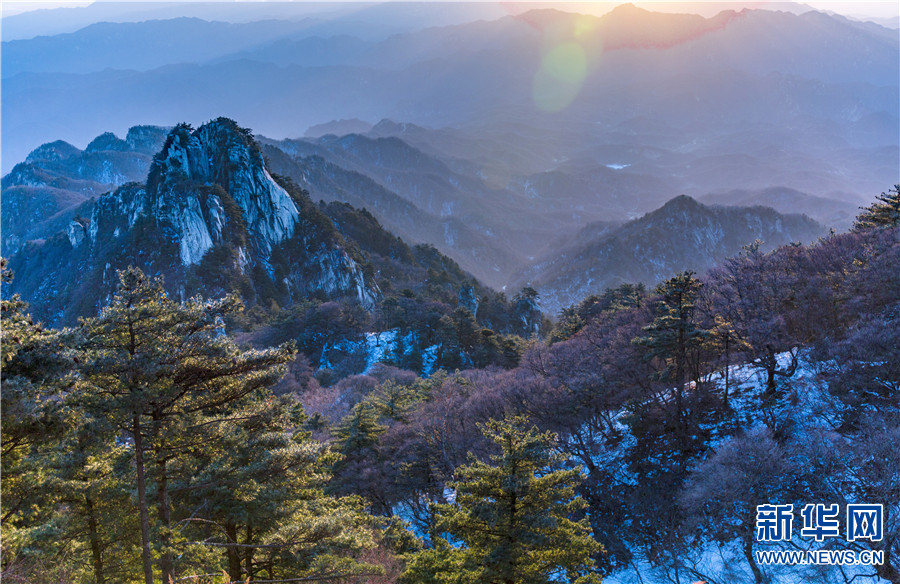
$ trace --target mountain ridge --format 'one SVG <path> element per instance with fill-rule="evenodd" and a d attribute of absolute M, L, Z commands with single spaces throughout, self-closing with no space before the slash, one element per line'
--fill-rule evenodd
<path fill-rule="evenodd" d="M 349 296 L 365 307 L 371 307 L 380 293 L 370 276 L 364 275 L 360 257 L 353 258 L 332 224 L 299 188 L 278 184 L 267 171 L 259 148 L 249 131 L 222 117 L 195 130 L 184 124 L 174 127 L 153 162 L 145 184 L 130 182 L 97 199 L 88 218 L 75 218 L 64 231 L 43 242 L 29 242 L 9 263 L 19 275 L 12 287 L 31 301 L 36 313 L 54 322 L 67 322 L 79 315 L 96 311 L 111 293 L 116 269 L 135 264 L 151 275 L 164 275 L 169 291 L 182 300 L 199 292 L 216 297 L 236 290 L 251 303 L 277 300 L 285 304 L 318 292 L 335 298 Z"/>
<path fill-rule="evenodd" d="M 170 64 L 148 72 L 108 72 L 74 76 L 22 73 L 4 81 L 4 160 L 22 159 L 26 150 L 49 139 L 37 129 L 45 127 L 42 112 L 51 111 L 74 122 L 54 136 L 74 140 L 99 133 L 95 110 L 104 111 L 103 127 L 135 121 L 134 111 L 141 111 L 145 121 L 171 119 L 173 108 L 186 120 L 226 112 L 245 121 L 259 133 L 278 138 L 301 134 L 303 129 L 330 119 L 372 119 L 393 118 L 435 127 L 479 124 L 501 112 L 518 112 L 526 120 L 542 114 L 534 102 L 534 77 L 553 46 L 581 50 L 587 60 L 583 85 L 571 89 L 582 97 L 571 102 L 557 118 L 565 122 L 617 124 L 644 115 L 689 124 L 684 140 L 708 139 L 711 128 L 719 127 L 739 139 L 756 130 L 750 126 L 766 121 L 761 113 L 778 114 L 768 135 L 783 127 L 802 128 L 790 137 L 799 144 L 832 145 L 837 134 L 857 135 L 840 116 L 858 119 L 881 112 L 896 120 L 896 91 L 877 96 L 879 86 L 893 88 L 892 77 L 898 65 L 897 43 L 884 34 L 838 17 L 795 15 L 757 10 L 732 19 L 727 29 L 718 29 L 667 49 L 637 49 L 591 52 L 598 33 L 576 28 L 582 18 L 567 14 L 558 30 L 543 39 L 541 32 L 521 21 L 488 21 L 452 32 L 402 35 L 390 42 L 403 44 L 401 53 L 425 60 L 390 70 L 360 61 L 326 67 L 281 67 L 270 62 L 238 60 L 214 64 Z M 661 99 L 655 101 L 644 88 L 646 77 L 656 82 L 665 77 Z M 860 146 L 897 142 L 891 132 L 863 139 Z M 460 52 L 451 46 L 462 38 L 479 38 L 479 44 Z M 822 118 L 810 140 L 801 118 Z M 258 107 L 247 108 L 239 88 L 251 88 Z M 827 165 L 833 157 L 820 148 L 811 150 Z M 859 194 L 873 190 L 859 182 L 852 190 Z M 774 145 L 785 139 L 780 135 L 763 136 Z M 287 103 L 303 103 L 303 108 L 284 108 Z M 873 88 L 852 85 L 860 82 L 873 83 Z M 507 25 L 516 28 L 511 36 L 504 32 Z M 709 192 L 723 185 L 702 185 Z M 132 104 L 129 112 L 122 112 L 122 103 Z M 282 117 L 276 122 L 270 118 L 276 110 Z M 722 77 L 730 68 L 741 72 Z M 807 191 L 808 185 L 787 184 Z M 593 17 L 585 17 L 590 24 L 601 21 Z M 69 116 L 77 102 L 79 114 Z"/>
<path fill-rule="evenodd" d="M 540 293 L 542 309 L 556 312 L 589 296 L 626 283 L 639 283 L 652 286 L 676 273 L 686 270 L 702 272 L 730 256 L 738 254 L 744 246 L 761 239 L 764 251 L 796 241 L 805 243 L 828 234 L 823 226 L 803 215 L 784 215 L 768 207 L 724 207 L 703 205 L 689 196 L 681 195 L 642 217 L 619 226 L 604 224 L 589 226 L 574 236 L 572 245 L 534 261 L 510 286 L 530 285 Z"/>

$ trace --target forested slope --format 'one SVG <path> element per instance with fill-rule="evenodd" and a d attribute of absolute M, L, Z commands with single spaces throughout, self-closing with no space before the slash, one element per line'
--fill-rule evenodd
<path fill-rule="evenodd" d="M 86 581 L 153 581 L 170 577 L 230 582 L 340 579 L 359 582 L 486 581 L 496 577 L 513 581 L 594 581 L 604 574 L 619 582 L 633 570 L 650 582 L 673 578 L 767 582 L 797 577 L 830 583 L 857 574 L 899 582 L 897 521 L 900 360 L 900 192 L 899 185 L 861 213 L 852 232 L 764 253 L 754 247 L 700 276 L 684 272 L 648 292 L 641 286 L 623 285 L 567 309 L 547 340 L 532 343 L 517 367 L 441 371 L 427 378 L 385 365 L 325 388 L 313 376 L 299 377 L 278 397 L 272 390 L 297 351 L 292 341 L 266 350 L 240 347 L 223 328 L 240 307 L 237 298 L 179 303 L 164 294 L 161 283 L 131 268 L 120 272 L 117 295 L 103 311 L 72 329 L 52 330 L 32 321 L 18 298 L 3 300 L 3 500 L 4 578 L 13 582 Z M 754 512 L 759 503 L 881 503 L 885 508 L 884 538 L 831 545 L 884 552 L 885 563 L 866 568 L 766 567 L 755 561 Z M 511 530 L 482 538 L 480 508 L 527 493 L 546 498 L 546 514 L 529 511 L 504 515 Z M 547 553 L 552 561 L 536 565 L 521 559 L 532 553 Z M 530 491 L 518 491 L 545 470 L 554 471 Z M 542 539 L 547 523 L 538 517 L 552 517 L 556 535 Z M 524 470 L 503 480 L 514 459 Z M 793 544 L 815 548 L 815 542 L 796 537 Z"/>

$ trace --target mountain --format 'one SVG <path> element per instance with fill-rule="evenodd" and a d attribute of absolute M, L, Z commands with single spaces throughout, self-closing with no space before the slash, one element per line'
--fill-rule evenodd
<path fill-rule="evenodd" d="M 852 197 L 844 196 L 844 200 L 835 197 L 815 196 L 792 189 L 774 187 L 756 191 L 751 191 L 744 189 L 735 189 L 727 192 L 713 193 L 698 198 L 699 202 L 709 205 L 744 206 L 759 206 L 770 207 L 783 214 L 794 213 L 801 213 L 828 227 L 841 231 L 849 230 L 859 212 L 859 208 L 866 201 L 860 200 L 854 204 Z"/>
<path fill-rule="evenodd" d="M 165 64 L 147 71 L 98 69 L 77 74 L 25 71 L 4 79 L 3 160 L 19 160 L 37 145 L 59 137 L 78 145 L 104 129 L 176 119 L 199 122 L 222 112 L 275 139 L 302 135 L 307 128 L 333 120 L 387 118 L 438 129 L 449 127 L 473 142 L 488 141 L 464 157 L 470 162 L 487 149 L 495 155 L 481 160 L 484 173 L 497 188 L 505 188 L 507 178 L 555 170 L 562 164 L 629 165 L 628 171 L 651 175 L 672 186 L 666 198 L 682 192 L 694 196 L 736 188 L 759 189 L 782 186 L 817 195 L 838 191 L 858 197 L 879 191 L 895 180 L 899 148 L 898 39 L 886 28 L 814 12 L 799 15 L 761 10 L 727 11 L 713 18 L 649 12 L 625 5 L 600 18 L 542 9 L 500 18 L 408 32 L 364 45 L 353 34 L 317 35 L 328 42 L 317 48 L 309 36 L 274 39 L 261 46 L 204 61 L 201 54 L 191 63 L 174 56 Z"/>
<path fill-rule="evenodd" d="M 550 246 L 564 232 L 580 229 L 585 223 L 602 219 L 623 221 L 660 205 L 672 188 L 657 178 L 606 167 L 565 167 L 532 175 L 508 176 L 501 187 L 477 165 L 427 146 L 433 133 L 441 143 L 444 132 L 382 120 L 369 134 L 327 135 L 312 140 L 259 140 L 270 171 L 296 181 L 315 201 L 344 202 L 372 213 L 388 230 L 412 244 L 429 243 L 455 260 L 462 268 L 486 284 L 498 288 L 506 284 L 515 269 Z M 61 141 L 42 145 L 3 179 L 4 253 L 12 253 L 26 240 L 47 238 L 66 226 L 75 216 L 90 217 L 92 198 L 130 181 L 142 181 L 148 172 L 151 158 L 143 153 L 127 168 L 122 164 L 136 147 L 131 145 L 145 128 L 133 128 L 124 141 L 109 132 L 95 138 L 84 151 Z M 157 128 L 157 150 L 165 139 L 165 130 Z M 424 147 L 416 148 L 405 140 L 418 140 Z M 82 177 L 108 181 L 103 183 L 85 182 Z M 100 177 L 93 167 L 104 169 L 106 177 Z"/>
<path fill-rule="evenodd" d="M 346 120 L 335 120 L 312 126 L 306 130 L 303 137 L 312 138 L 316 138 L 330 134 L 334 135 L 363 134 L 372 130 L 374 126 L 370 123 L 355 118 Z"/>
<path fill-rule="evenodd" d="M 295 338 L 302 329 L 301 349 L 316 363 L 358 373 L 366 362 L 332 344 L 342 339 L 349 342 L 381 327 L 404 329 L 404 342 L 419 354 L 430 346 L 448 344 L 429 364 L 454 367 L 469 363 L 515 363 L 518 355 L 500 335 L 533 333 L 541 327 L 541 314 L 528 296 L 509 298 L 486 287 L 431 244 L 409 244 L 383 227 L 372 213 L 339 200 L 314 204 L 309 193 L 288 177 L 270 174 L 267 160 L 287 159 L 300 177 L 313 177 L 312 184 L 332 184 L 332 188 L 378 188 L 372 179 L 311 156 L 295 159 L 269 145 L 261 147 L 250 131 L 223 117 L 195 129 L 183 123 L 171 130 L 149 166 L 146 182 L 128 182 L 116 189 L 48 217 L 38 224 L 43 237 L 25 240 L 9 259 L 15 277 L 3 295 L 21 294 L 35 316 L 50 324 L 70 324 L 78 317 L 96 314 L 113 292 L 116 270 L 133 264 L 152 276 L 163 276 L 168 294 L 180 300 L 199 294 L 209 298 L 236 292 L 252 310 L 241 326 L 259 329 L 250 338 Z M 404 209 L 427 227 L 431 218 L 400 197 L 385 191 L 382 196 L 353 202 L 387 203 L 394 218 Z M 41 148 L 29 165 L 57 159 L 78 160 L 78 149 L 55 142 Z M 93 142 L 95 148 L 124 148 L 128 141 L 104 134 Z M 4 212 L 14 229 L 18 215 Z M 414 359 L 409 365 L 421 370 L 425 364 Z M 471 337 L 483 327 L 494 333 Z M 450 219 L 446 228 L 464 227 Z M 459 326 L 465 343 L 455 338 Z M 81 193 L 58 190 L 76 197 Z"/>
<path fill-rule="evenodd" d="M 25 40 L 40 37 L 79 32 L 95 23 L 138 23 L 193 18 L 208 18 L 212 13 L 217 21 L 234 24 L 253 23 L 269 20 L 295 21 L 298 28 L 310 36 L 325 38 L 348 32 L 361 38 L 377 40 L 427 27 L 443 26 L 481 19 L 495 19 L 508 14 L 527 10 L 529 6 L 505 5 L 484 2 L 405 2 L 400 5 L 392 3 L 347 2 L 338 4 L 325 2 L 283 2 L 263 4 L 213 1 L 196 4 L 188 2 L 144 2 L 92 4 L 88 6 L 35 10 L 3 17 L 3 37 L 10 40 Z"/>
<path fill-rule="evenodd" d="M 424 243 L 433 245 L 452 258 L 464 269 L 489 285 L 496 286 L 506 278 L 506 269 L 519 263 L 519 255 L 500 237 L 479 231 L 476 226 L 468 225 L 463 218 L 431 213 L 386 187 L 363 170 L 350 170 L 318 154 L 297 155 L 291 156 L 284 151 L 296 152 L 296 148 L 283 144 L 284 150 L 272 144 L 265 144 L 264 152 L 273 171 L 290 178 L 309 191 L 311 197 L 328 202 L 348 203 L 355 207 L 368 209 L 387 229 L 411 243 Z"/>
<path fill-rule="evenodd" d="M 370 210 L 385 225 L 408 241 L 431 243 L 485 283 L 498 288 L 506 284 L 516 267 L 543 252 L 561 231 L 568 232 L 596 220 L 624 220 L 655 208 L 673 194 L 670 186 L 655 177 L 603 167 L 562 166 L 552 171 L 523 176 L 507 175 L 501 183 L 480 164 L 442 152 L 439 144 L 447 132 L 433 131 L 410 124 L 381 121 L 368 134 L 324 135 L 318 139 L 265 141 L 267 156 L 276 172 L 290 176 L 319 199 L 347 202 Z M 493 141 L 489 140 L 480 148 L 491 149 Z M 485 153 L 486 165 L 496 160 Z M 432 144 L 429 148 L 431 134 L 439 135 Z"/>
<path fill-rule="evenodd" d="M 108 132 L 96 137 L 83 151 L 64 141 L 57 141 L 43 145 L 31 152 L 24 162 L 18 164 L 2 180 L 2 193 L 0 197 L 0 214 L 2 218 L 2 254 L 7 255 L 16 252 L 24 240 L 46 238 L 61 229 L 79 212 L 90 214 L 88 201 L 125 183 L 145 180 L 153 156 L 163 145 L 168 129 L 152 126 L 136 126 L 130 128 L 124 140 Z"/>
<path fill-rule="evenodd" d="M 235 290 L 250 303 L 289 303 L 315 295 L 333 298 L 348 297 L 369 308 L 381 293 L 371 277 L 364 274 L 361 257 L 344 240 L 332 223 L 297 186 L 278 184 L 267 171 L 259 147 L 250 132 L 222 117 L 195 130 L 182 123 L 170 132 L 161 151 L 154 158 L 145 184 L 130 182 L 96 200 L 89 217 L 70 221 L 65 230 L 43 241 L 30 241 L 11 258 L 10 265 L 17 275 L 9 293 L 19 292 L 32 303 L 33 313 L 52 322 L 71 322 L 76 316 L 94 313 L 105 303 L 116 280 L 115 270 L 134 264 L 150 275 L 164 275 L 168 292 L 182 299 L 198 293 L 215 297 Z"/>
<path fill-rule="evenodd" d="M 238 24 L 208 21 L 197 18 L 179 18 L 170 20 L 153 20 L 137 23 L 117 23 L 103 22 L 94 24 L 72 33 L 3 42 L 2 62 L 4 79 L 26 71 L 39 72 L 87 73 L 108 68 L 146 70 L 173 63 L 209 61 L 235 49 L 255 46 L 296 31 L 299 27 L 298 23 L 276 20 Z"/>
<path fill-rule="evenodd" d="M 826 234 L 826 228 L 803 215 L 784 215 L 765 207 L 728 207 L 706 206 L 687 196 L 678 196 L 658 209 L 624 225 L 599 224 L 587 227 L 560 251 L 536 261 L 512 284 L 517 285 L 530 284 L 541 294 L 541 306 L 546 310 L 556 312 L 590 295 L 624 283 L 641 283 L 651 286 L 683 270 L 702 272 L 728 257 L 739 253 L 744 246 L 758 240 L 764 241 L 763 250 L 792 242 L 809 242 Z"/>
<path fill-rule="evenodd" d="M 165 124 L 177 119 L 197 123 L 223 113 L 272 138 L 260 144 L 275 173 L 291 177 L 314 198 L 368 209 L 381 225 L 410 243 L 430 243 L 490 286 L 519 282 L 518 267 L 557 254 L 560 234 L 572 234 L 593 223 L 619 223 L 639 217 L 680 193 L 696 198 L 732 192 L 720 202 L 739 205 L 767 204 L 787 212 L 793 203 L 819 221 L 840 227 L 850 219 L 847 209 L 896 181 L 900 141 L 900 88 L 896 81 L 900 52 L 897 36 L 879 26 L 815 12 L 800 14 L 762 10 L 726 11 L 712 17 L 656 13 L 625 5 L 599 17 L 542 9 L 429 28 L 407 26 L 400 34 L 361 36 L 334 21 L 331 35 L 309 22 L 281 36 L 223 47 L 204 32 L 231 28 L 197 21 L 105 26 L 70 37 L 36 41 L 26 46 L 47 48 L 45 63 L 80 39 L 95 39 L 101 66 L 134 48 L 124 33 L 157 30 L 161 43 L 172 25 L 172 53 L 159 52 L 157 61 L 120 69 L 98 69 L 85 62 L 81 73 L 39 72 L 37 64 L 3 79 L 3 161 L 10 165 L 49 140 L 64 139 L 49 151 L 70 160 L 103 129 L 120 132 L 132 124 Z M 30 239 L 48 239 L 72 218 L 90 219 L 89 199 L 121 184 L 82 184 L 75 170 L 56 171 L 45 161 L 13 173 L 4 194 L 4 238 L 9 250 Z M 343 23 L 383 22 L 389 12 L 347 10 Z M 96 145 L 112 157 L 124 154 L 115 139 Z M 213 44 L 187 62 L 188 47 L 205 40 Z M 6 219 L 20 213 L 32 219 L 19 232 Z M 774 190 L 812 197 L 756 196 Z M 115 181 L 144 179 L 119 170 Z M 316 138 L 292 139 L 311 129 Z M 41 191 L 18 192 L 32 183 Z"/>

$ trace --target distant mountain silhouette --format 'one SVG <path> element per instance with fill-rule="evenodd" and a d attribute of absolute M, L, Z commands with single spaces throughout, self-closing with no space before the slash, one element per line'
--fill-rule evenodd
<path fill-rule="evenodd" d="M 723 207 L 702 205 L 688 196 L 678 196 L 654 211 L 621 226 L 602 224 L 586 227 L 569 245 L 538 260 L 510 284 L 514 287 L 529 283 L 540 293 L 543 308 L 553 312 L 577 302 L 590 295 L 624 283 L 641 283 L 651 286 L 684 270 L 702 272 L 725 259 L 740 252 L 742 247 L 757 240 L 764 241 L 763 250 L 792 242 L 809 242 L 826 234 L 825 227 L 802 215 L 783 215 L 768 207 Z"/>

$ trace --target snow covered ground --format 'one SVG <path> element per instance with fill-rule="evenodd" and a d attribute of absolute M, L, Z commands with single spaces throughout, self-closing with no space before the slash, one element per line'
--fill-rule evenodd
<path fill-rule="evenodd" d="M 732 541 L 722 545 L 710 542 L 683 560 L 684 565 L 676 576 L 675 570 L 655 567 L 640 555 L 640 550 L 633 550 L 636 556 L 631 566 L 605 578 L 604 584 L 669 584 L 677 582 L 683 584 L 752 584 L 755 580 L 739 542 Z M 790 410 L 779 412 L 810 430 L 816 427 L 828 428 L 826 386 L 820 375 L 821 363 L 811 362 L 800 352 L 796 369 L 791 377 L 778 377 L 779 389 L 786 395 Z M 873 567 L 861 565 L 826 566 L 816 565 L 780 565 L 776 566 L 760 566 L 769 584 L 845 584 L 849 582 L 860 584 L 887 584 L 887 581 L 875 575 Z M 750 422 L 747 432 L 764 428 L 765 424 L 759 409 L 759 397 L 765 389 L 766 379 L 764 370 L 749 364 L 731 366 L 728 371 L 731 406 Z M 794 538 L 790 541 L 777 544 L 754 544 L 754 550 L 816 550 L 830 547 L 828 538 L 822 543 L 798 537 L 799 526 L 795 520 Z M 786 352 L 777 356 L 779 369 L 786 369 L 791 365 L 792 353 Z M 842 537 L 832 539 L 833 549 L 840 549 L 848 544 Z M 725 377 L 724 369 L 711 380 L 722 388 Z M 812 503 L 829 503 L 825 501 L 808 501 Z"/>
<path fill-rule="evenodd" d="M 323 348 L 323 356 L 320 363 L 320 369 L 332 368 L 332 364 L 328 358 L 329 351 L 339 351 L 345 353 L 365 353 L 365 368 L 364 372 L 368 372 L 373 366 L 379 363 L 390 363 L 396 359 L 402 346 L 402 355 L 409 355 L 418 343 L 416 333 L 410 332 L 402 336 L 399 329 L 392 329 L 387 331 L 366 333 L 364 338 L 360 341 L 342 340 L 329 347 Z M 427 377 L 434 373 L 439 346 L 431 345 L 423 350 L 423 365 L 422 376 Z"/>

